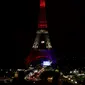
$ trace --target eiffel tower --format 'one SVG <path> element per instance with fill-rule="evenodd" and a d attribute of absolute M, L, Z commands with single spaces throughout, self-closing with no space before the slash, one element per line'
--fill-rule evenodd
<path fill-rule="evenodd" d="M 36 37 L 33 45 L 31 51 L 29 55 L 26 59 L 26 62 L 25 60 L 26 65 L 35 64 L 40 64 L 44 61 L 49 61 L 54 64 L 56 63 L 56 59 L 54 54 L 53 51 L 51 43 L 49 38 L 49 34 L 47 29 L 48 27 L 46 17 L 46 10 L 45 9 L 46 5 L 45 0 L 40 0 L 40 12 L 38 20 L 38 28 L 36 32 Z"/>

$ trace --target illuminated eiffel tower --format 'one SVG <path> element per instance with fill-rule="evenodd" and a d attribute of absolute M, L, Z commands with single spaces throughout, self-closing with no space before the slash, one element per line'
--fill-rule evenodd
<path fill-rule="evenodd" d="M 43 63 L 43 61 L 50 61 L 50 62 L 55 64 L 56 62 L 56 60 L 54 56 L 52 46 L 50 41 L 48 32 L 47 28 L 48 28 L 46 17 L 46 10 L 45 9 L 46 5 L 45 0 L 40 0 L 40 13 L 38 21 L 38 28 L 36 33 L 36 37 L 33 45 L 29 56 L 26 58 L 26 63 L 25 61 L 26 65 L 32 64 L 35 63 L 33 64 Z"/>

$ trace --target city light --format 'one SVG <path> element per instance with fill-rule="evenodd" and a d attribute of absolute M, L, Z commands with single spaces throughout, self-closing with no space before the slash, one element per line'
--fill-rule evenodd
<path fill-rule="evenodd" d="M 72 71 L 69 72 L 72 73 Z"/>
<path fill-rule="evenodd" d="M 68 78 L 68 80 L 71 80 L 71 78 Z"/>
<path fill-rule="evenodd" d="M 35 83 L 34 81 L 33 83 Z"/>
<path fill-rule="evenodd" d="M 12 69 L 9 70 L 12 71 Z"/>
<path fill-rule="evenodd" d="M 74 81 L 72 80 L 71 80 L 72 82 Z"/>
<path fill-rule="evenodd" d="M 59 72 L 58 68 L 57 70 L 56 68 L 55 72 Z M 62 73 L 61 74 L 62 76 Z"/>
<path fill-rule="evenodd" d="M 32 65 L 33 64 L 29 65 L 32 66 Z"/>
<path fill-rule="evenodd" d="M 33 82 L 36 83 L 36 81 L 40 81 L 42 79 L 40 77 L 41 74 L 46 71 L 49 71 L 49 69 L 47 68 L 48 66 L 47 67 L 43 67 L 43 66 L 39 70 L 38 68 L 34 68 L 32 71 L 28 73 L 28 72 L 25 72 L 25 70 L 27 70 L 27 69 L 25 69 L 24 70 L 22 69 L 22 71 L 24 71 L 25 73 L 27 74 L 24 76 L 24 78 L 26 81 L 31 81 Z M 73 73 L 74 74 L 64 75 L 63 72 L 60 72 L 62 78 L 62 81 L 68 81 L 70 83 L 74 84 L 74 85 L 77 85 L 78 84 L 78 80 L 82 83 L 84 81 L 85 78 L 85 72 L 83 70 L 82 73 Z M 8 73 L 9 72 L 9 75 L 10 75 L 10 72 L 9 71 L 10 69 L 8 71 L 3 70 L 3 72 L 5 72 L 5 74 L 3 75 L 3 77 L 5 80 L 4 80 L 5 83 L 12 82 L 14 78 L 18 78 L 19 76 L 18 76 L 19 71 L 17 71 L 17 70 L 14 72 L 15 73 L 14 76 L 11 76 L 10 78 L 6 76 L 7 74 L 6 73 Z M 50 76 L 46 78 L 49 83 L 52 83 L 52 80 L 53 80 L 53 76 Z M 58 69 L 54 69 L 54 72 L 56 72 L 57 71 L 58 72 Z M 52 71 L 52 68 L 50 68 L 50 71 Z M 48 69 L 48 70 L 45 69 Z M 79 79 L 77 80 L 77 79 Z M 47 64 L 46 65 L 47 65 Z M 1 70 L 1 69 L 0 69 Z M 12 70 L 12 69 L 11 69 Z M 74 71 L 74 70 L 73 70 Z M 77 71 L 78 72 L 78 71 Z M 6 74 L 6 75 L 5 75 Z M 6 78 L 6 79 L 5 78 Z M 2 79 L 3 80 L 3 79 Z M 81 85 L 82 85 L 82 84 Z"/>
<path fill-rule="evenodd" d="M 29 76 L 32 76 L 34 74 L 31 72 L 30 71 Z"/>
<path fill-rule="evenodd" d="M 60 71 L 60 75 L 63 75 L 62 71 L 61 73 Z"/>
<path fill-rule="evenodd" d="M 14 77 L 17 78 L 18 78 L 18 72 L 15 72 Z"/>
<path fill-rule="evenodd" d="M 34 70 L 34 73 L 37 73 L 38 71 L 39 70 Z"/>
<path fill-rule="evenodd" d="M 68 76 L 63 75 L 64 78 L 68 78 Z"/>
<path fill-rule="evenodd" d="M 52 83 L 53 77 L 49 77 L 47 78 L 48 82 Z"/>
<path fill-rule="evenodd" d="M 5 72 L 8 73 L 8 71 Z"/>
<path fill-rule="evenodd" d="M 75 81 L 75 84 L 77 84 L 77 81 Z"/>

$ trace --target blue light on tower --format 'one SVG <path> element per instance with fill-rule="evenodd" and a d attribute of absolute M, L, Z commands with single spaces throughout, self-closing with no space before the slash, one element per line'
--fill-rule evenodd
<path fill-rule="evenodd" d="M 51 63 L 53 62 L 49 61 L 43 61 L 43 66 L 51 66 Z"/>

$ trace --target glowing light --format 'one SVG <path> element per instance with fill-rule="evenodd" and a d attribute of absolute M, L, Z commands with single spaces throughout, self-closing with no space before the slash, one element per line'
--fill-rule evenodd
<path fill-rule="evenodd" d="M 21 69 L 17 69 L 17 71 L 21 71 Z"/>
<path fill-rule="evenodd" d="M 45 56 L 38 56 L 35 58 L 40 58 Z"/>
<path fill-rule="evenodd" d="M 18 72 L 15 72 L 14 77 L 17 78 L 18 76 Z"/>
<path fill-rule="evenodd" d="M 74 73 L 78 73 L 78 71 L 76 69 L 72 72 Z"/>
<path fill-rule="evenodd" d="M 9 70 L 12 71 L 12 69 Z"/>
<path fill-rule="evenodd" d="M 62 71 L 61 73 L 60 71 L 60 75 L 63 75 Z"/>
<path fill-rule="evenodd" d="M 72 80 L 71 80 L 72 82 L 74 81 Z"/>
<path fill-rule="evenodd" d="M 35 33 L 39 34 L 44 33 L 42 34 L 47 34 L 49 32 L 45 30 L 39 30 Z"/>
<path fill-rule="evenodd" d="M 12 78 L 14 78 L 13 76 Z"/>
<path fill-rule="evenodd" d="M 8 71 L 5 72 L 8 73 Z"/>
<path fill-rule="evenodd" d="M 70 79 L 71 78 L 74 76 L 70 75 Z"/>
<path fill-rule="evenodd" d="M 32 76 L 34 74 L 31 72 L 30 71 L 29 76 Z"/>
<path fill-rule="evenodd" d="M 37 73 L 38 71 L 39 70 L 34 70 L 34 73 Z"/>
<path fill-rule="evenodd" d="M 83 73 L 81 74 L 76 74 L 79 76 L 84 76 L 85 74 Z"/>
<path fill-rule="evenodd" d="M 45 7 L 45 0 L 40 0 L 40 8 Z"/>
<path fill-rule="evenodd" d="M 45 43 L 45 41 L 41 41 L 41 43 Z"/>
<path fill-rule="evenodd" d="M 34 81 L 33 83 L 35 83 Z"/>
<path fill-rule="evenodd" d="M 72 73 L 72 71 L 69 72 Z"/>
<path fill-rule="evenodd" d="M 46 24 L 44 23 L 39 23 L 38 26 L 38 28 L 47 28 L 47 22 Z"/>
<path fill-rule="evenodd" d="M 33 64 L 29 65 L 32 66 L 32 65 Z"/>
<path fill-rule="evenodd" d="M 71 80 L 69 77 L 68 80 Z"/>
<path fill-rule="evenodd" d="M 77 81 L 75 81 L 75 84 L 77 84 Z"/>
<path fill-rule="evenodd" d="M 68 76 L 65 76 L 63 75 L 64 78 L 68 78 Z"/>
<path fill-rule="evenodd" d="M 49 61 L 43 61 L 43 65 L 46 66 L 50 66 L 51 64 L 51 62 Z"/>
<path fill-rule="evenodd" d="M 53 77 L 49 77 L 47 78 L 48 82 L 52 83 Z"/>
<path fill-rule="evenodd" d="M 30 70 L 35 68 L 31 67 L 29 67 L 28 71 L 30 68 Z"/>
<path fill-rule="evenodd" d="M 57 70 L 56 68 L 55 72 L 59 72 L 58 68 Z"/>

